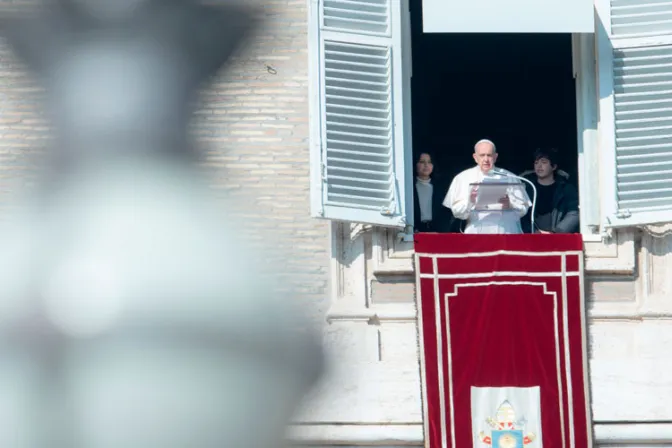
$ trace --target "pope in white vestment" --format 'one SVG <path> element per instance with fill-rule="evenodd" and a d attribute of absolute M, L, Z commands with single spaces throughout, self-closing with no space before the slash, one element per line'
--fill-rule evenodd
<path fill-rule="evenodd" d="M 495 169 L 494 165 L 497 155 L 494 144 L 488 140 L 482 140 L 475 145 L 474 158 L 477 165 L 458 174 L 453 180 L 443 203 L 444 206 L 451 209 L 455 217 L 467 221 L 467 225 L 464 232 L 470 234 L 517 234 L 522 233 L 520 220 L 527 212 L 531 202 L 520 180 L 514 177 L 513 173 L 499 168 Z M 508 183 L 512 186 L 506 189 L 506 195 L 500 199 L 501 206 L 499 210 L 475 210 L 477 192 L 471 184 L 487 182 Z"/>

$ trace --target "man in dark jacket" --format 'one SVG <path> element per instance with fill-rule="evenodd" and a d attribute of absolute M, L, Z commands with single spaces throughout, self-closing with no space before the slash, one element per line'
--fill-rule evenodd
<path fill-rule="evenodd" d="M 576 188 L 567 181 L 568 175 L 557 169 L 555 150 L 537 150 L 534 155 L 534 171 L 521 174 L 526 178 L 533 182 L 537 190 L 535 210 L 535 226 L 534 233 L 574 233 L 579 232 L 578 192 Z M 522 220 L 521 224 L 525 233 L 532 233 L 530 216 L 532 208 Z M 528 195 L 533 199 L 533 192 L 531 186 L 527 185 Z"/>

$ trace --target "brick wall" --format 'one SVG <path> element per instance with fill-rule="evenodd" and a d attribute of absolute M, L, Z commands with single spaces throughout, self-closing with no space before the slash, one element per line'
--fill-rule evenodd
<path fill-rule="evenodd" d="M 302 297 L 317 305 L 321 315 L 327 302 L 329 229 L 327 222 L 310 219 L 309 196 L 307 30 L 307 0 L 264 0 L 258 2 L 264 25 L 203 94 L 192 127 L 205 152 L 205 168 L 214 171 L 216 179 L 214 187 L 230 194 L 237 205 L 230 213 L 244 221 L 240 233 L 250 241 L 265 245 L 267 261 L 281 269 L 281 274 Z M 3 43 L 0 47 L 0 188 L 6 188 L 9 180 L 25 181 L 31 169 L 31 154 L 39 153 L 46 144 L 49 133 L 49 125 L 40 114 L 40 89 Z M 0 1 L 0 11 L 15 9 L 20 2 Z"/>

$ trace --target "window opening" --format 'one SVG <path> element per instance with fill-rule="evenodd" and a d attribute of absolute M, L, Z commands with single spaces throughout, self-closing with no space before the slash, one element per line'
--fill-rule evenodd
<path fill-rule="evenodd" d="M 435 174 L 447 185 L 457 173 L 474 165 L 472 155 L 474 143 L 485 137 L 496 143 L 499 154 L 497 165 L 518 174 L 533 168 L 533 154 L 536 148 L 558 148 L 558 167 L 569 175 L 569 181 L 578 187 L 578 161 L 575 81 L 573 75 L 571 34 L 485 34 L 481 33 L 465 34 L 452 33 L 426 34 L 422 32 L 422 0 L 411 0 L 412 59 L 411 106 L 414 162 L 424 150 L 433 153 Z"/>

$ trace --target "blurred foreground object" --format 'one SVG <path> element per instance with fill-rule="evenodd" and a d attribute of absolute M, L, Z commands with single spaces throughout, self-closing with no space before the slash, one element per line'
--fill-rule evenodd
<path fill-rule="evenodd" d="M 215 8 L 177 0 L 61 0 L 36 17 L 4 19 L 1 30 L 18 53 L 46 83 L 49 109 L 58 129 L 49 168 L 38 192 L 20 204 L 19 212 L 0 227 L 0 446 L 11 448 L 204 448 L 281 446 L 286 423 L 302 397 L 320 376 L 323 358 L 320 345 L 292 305 L 292 297 L 275 295 L 273 286 L 260 281 L 258 263 L 263 254 L 253 254 L 236 239 L 236 223 L 222 223 L 217 213 L 222 202 L 215 202 L 201 174 L 193 169 L 187 138 L 188 109 L 198 86 L 222 65 L 251 27 L 250 13 L 234 5 Z"/>

